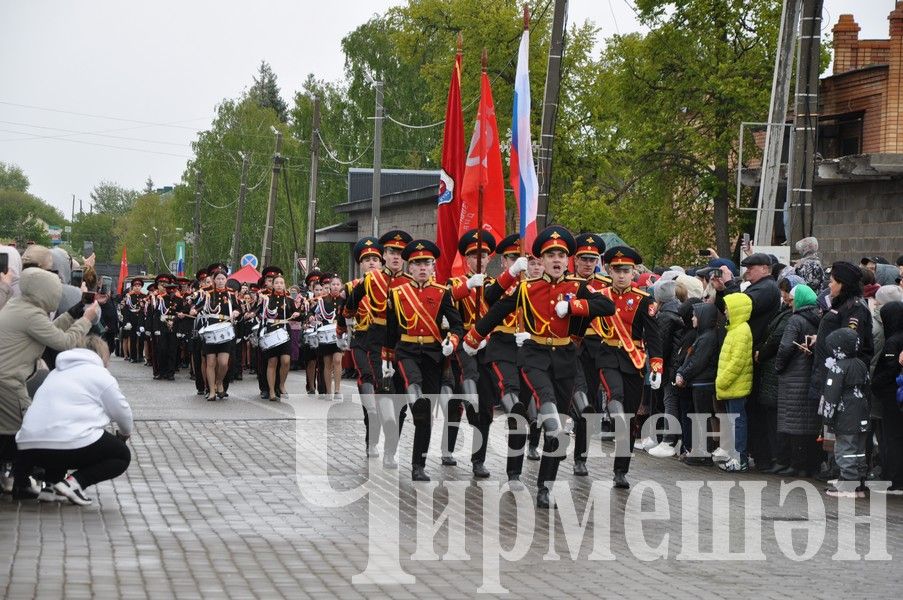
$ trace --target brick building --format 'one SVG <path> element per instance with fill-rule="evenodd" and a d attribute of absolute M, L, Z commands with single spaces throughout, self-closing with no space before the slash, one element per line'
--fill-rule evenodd
<path fill-rule="evenodd" d="M 889 37 L 885 39 L 859 39 L 860 28 L 852 14 L 841 14 L 833 29 L 834 58 L 831 73 L 820 80 L 816 174 L 811 209 L 806 217 L 805 230 L 819 239 L 822 257 L 826 261 L 845 259 L 854 260 L 867 255 L 881 255 L 891 260 L 903 252 L 903 0 L 897 0 L 889 14 Z M 754 187 L 759 185 L 758 160 L 750 160 L 741 176 L 744 184 Z M 775 222 L 779 241 L 783 236 L 783 225 L 779 217 Z M 760 149 L 764 147 L 764 133 L 755 135 Z M 786 136 L 783 161 L 787 160 L 789 140 Z M 783 199 L 785 182 L 777 195 Z"/>

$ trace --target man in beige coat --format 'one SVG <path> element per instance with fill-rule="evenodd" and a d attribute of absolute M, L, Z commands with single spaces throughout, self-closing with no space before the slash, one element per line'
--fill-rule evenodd
<path fill-rule="evenodd" d="M 86 307 L 79 305 L 52 320 L 47 315 L 58 307 L 62 292 L 62 284 L 57 274 L 37 268 L 27 268 L 21 274 L 19 283 L 21 295 L 10 300 L 0 311 L 0 461 L 5 462 L 15 457 L 15 435 L 21 426 L 23 414 L 31 402 L 26 386 L 26 381 L 35 370 L 35 363 L 47 347 L 60 351 L 72 349 L 79 339 L 87 333 L 99 310 L 96 303 Z M 16 473 L 16 488 L 28 487 L 28 473 Z"/>

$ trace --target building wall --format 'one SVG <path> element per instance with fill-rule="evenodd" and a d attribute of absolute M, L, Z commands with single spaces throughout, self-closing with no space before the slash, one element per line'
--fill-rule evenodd
<path fill-rule="evenodd" d="M 407 231 L 416 239 L 435 239 L 437 217 L 436 204 L 432 200 L 423 204 L 406 204 L 395 207 L 383 207 L 380 212 L 380 231 L 384 232 L 393 229 L 401 229 Z M 358 238 L 371 235 L 372 231 L 372 221 L 370 212 L 355 213 L 358 224 Z"/>
<path fill-rule="evenodd" d="M 819 241 L 821 257 L 826 264 L 838 260 L 846 260 L 856 263 L 862 256 L 879 255 L 892 261 L 903 252 L 903 179 L 881 181 L 832 183 L 818 186 L 814 192 L 815 218 L 813 234 Z"/>
<path fill-rule="evenodd" d="M 823 80 L 820 93 L 821 117 L 864 111 L 861 144 L 861 153 L 881 153 L 883 113 L 888 76 L 888 68 L 884 66 L 853 72 Z"/>

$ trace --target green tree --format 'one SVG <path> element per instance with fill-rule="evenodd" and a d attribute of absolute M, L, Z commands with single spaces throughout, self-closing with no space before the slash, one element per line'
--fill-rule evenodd
<path fill-rule="evenodd" d="M 13 164 L 0 161 L 0 190 L 6 189 L 22 192 L 27 192 L 30 183 L 27 177 L 20 167 Z"/>
<path fill-rule="evenodd" d="M 203 181 L 200 210 L 201 220 L 201 241 L 189 249 L 187 260 L 192 263 L 192 252 L 197 251 L 199 267 L 215 261 L 229 261 L 236 214 L 243 154 L 250 157 L 248 188 L 240 230 L 240 253 L 251 252 L 258 254 L 261 248 L 274 150 L 274 127 L 283 133 L 282 157 L 294 204 L 291 208 L 286 200 L 283 180 L 280 176 L 273 242 L 273 261 L 284 269 L 290 270 L 295 248 L 303 251 L 302 207 L 298 204 L 300 190 L 306 190 L 309 173 L 306 154 L 301 152 L 301 145 L 271 109 L 263 108 L 248 97 L 236 100 L 225 100 L 218 106 L 216 115 L 209 129 L 200 133 L 193 145 L 195 158 L 190 160 L 182 177 L 182 182 L 173 192 L 173 211 L 175 222 L 187 232 L 193 231 L 196 176 L 200 171 Z"/>
<path fill-rule="evenodd" d="M 149 193 L 138 196 L 130 212 L 116 220 L 117 245 L 115 256 L 121 256 L 122 247 L 126 246 L 129 262 L 145 265 L 148 272 L 156 274 L 168 272 L 169 262 L 175 259 L 175 243 L 185 234 L 176 228 L 182 227 L 176 217 L 174 196 Z"/>
<path fill-rule="evenodd" d="M 669 234 L 655 241 L 646 236 L 641 249 L 650 255 L 686 258 L 696 245 L 687 240 L 714 237 L 719 255 L 730 255 L 730 241 L 737 229 L 737 217 L 731 211 L 732 165 L 736 165 L 739 122 L 765 120 L 766 116 L 781 3 L 775 0 L 751 3 L 738 0 L 683 0 L 675 4 L 659 0 L 638 0 L 640 22 L 649 28 L 648 33 L 612 37 L 602 55 L 595 82 L 584 91 L 598 99 L 587 121 L 599 153 L 605 155 L 596 168 L 583 173 L 586 193 L 572 195 L 571 201 L 626 205 L 627 209 L 618 211 L 626 221 L 612 227 L 629 229 L 646 219 L 646 227 L 667 230 Z M 654 201 L 663 217 L 649 221 L 648 211 L 629 209 Z M 577 214 L 576 207 L 569 207 L 568 214 Z"/>
<path fill-rule="evenodd" d="M 104 212 L 80 213 L 72 225 L 71 245 L 77 252 L 81 252 L 85 241 L 93 241 L 97 262 L 102 263 L 118 262 L 119 255 L 116 254 L 118 241 L 115 230 L 116 220 L 111 213 Z"/>
<path fill-rule="evenodd" d="M 115 217 L 123 215 L 129 212 L 134 205 L 139 195 L 139 192 L 125 188 L 113 182 L 103 181 L 100 184 L 96 185 L 90 195 L 93 205 L 95 211 L 101 213 L 107 213 Z"/>
<path fill-rule="evenodd" d="M 248 92 L 247 96 L 263 108 L 268 108 L 274 110 L 280 121 L 286 123 L 288 116 L 288 108 L 286 102 L 282 99 L 280 90 L 277 83 L 277 78 L 270 65 L 265 61 L 261 61 L 257 76 L 253 78 L 254 83 Z"/>
<path fill-rule="evenodd" d="M 16 241 L 18 245 L 24 246 L 26 242 L 31 241 L 45 245 L 51 244 L 47 226 L 64 226 L 67 222 L 60 211 L 42 200 L 23 191 L 5 189 L 0 191 L 0 239 Z"/>

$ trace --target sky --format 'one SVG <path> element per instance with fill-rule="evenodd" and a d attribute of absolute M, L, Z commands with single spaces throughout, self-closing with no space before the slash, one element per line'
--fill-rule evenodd
<path fill-rule="evenodd" d="M 158 187 L 177 183 L 191 154 L 190 143 L 211 121 L 217 104 L 225 98 L 234 98 L 249 86 L 261 60 L 268 60 L 276 74 L 284 97 L 288 102 L 310 72 L 326 80 L 339 80 L 343 73 L 342 36 L 399 1 L 387 0 L 333 0 L 322 3 L 309 0 L 270 0 L 261 4 L 235 0 L 156 0 L 152 2 L 124 2 L 120 0 L 0 0 L 0 161 L 20 165 L 32 183 L 29 191 L 61 209 L 68 219 L 74 194 L 87 212 L 92 188 L 102 181 L 112 181 L 129 188 L 142 189 L 149 176 Z M 639 30 L 631 0 L 570 0 L 568 23 L 590 20 L 599 27 L 600 40 L 615 34 Z M 828 32 L 841 13 L 853 12 L 862 29 L 860 38 L 885 38 L 888 34 L 887 14 L 893 9 L 894 0 L 825 0 L 824 25 Z"/>

